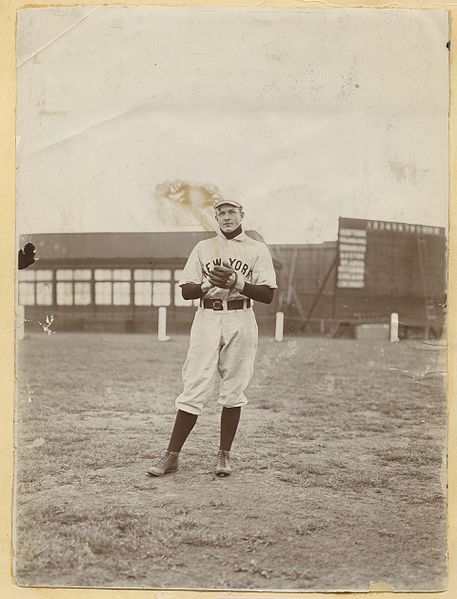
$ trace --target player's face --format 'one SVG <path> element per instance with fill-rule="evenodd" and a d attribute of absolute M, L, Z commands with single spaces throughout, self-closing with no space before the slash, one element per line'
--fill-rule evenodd
<path fill-rule="evenodd" d="M 243 219 L 243 215 L 239 208 L 232 206 L 228 204 L 224 204 L 216 209 L 216 218 L 220 227 L 223 232 L 228 233 L 232 232 L 239 227 Z"/>

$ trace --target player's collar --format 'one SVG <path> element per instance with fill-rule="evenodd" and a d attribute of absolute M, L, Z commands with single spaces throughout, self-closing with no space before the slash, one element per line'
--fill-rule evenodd
<path fill-rule="evenodd" d="M 245 241 L 246 237 L 245 231 L 241 230 L 241 231 L 237 236 L 232 238 L 231 240 L 238 241 L 240 242 Z M 227 241 L 229 241 L 225 236 L 219 227 L 218 227 L 217 231 L 217 235 L 221 238 Z"/>

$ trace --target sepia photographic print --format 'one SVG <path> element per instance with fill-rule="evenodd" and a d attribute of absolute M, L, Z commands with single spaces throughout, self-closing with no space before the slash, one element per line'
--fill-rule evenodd
<path fill-rule="evenodd" d="M 444 591 L 447 587 L 447 401 L 446 397 L 448 198 L 449 22 L 445 10 L 114 7 L 23 8 L 17 12 L 16 213 L 17 284 L 13 574 L 19 586 L 260 591 Z"/>

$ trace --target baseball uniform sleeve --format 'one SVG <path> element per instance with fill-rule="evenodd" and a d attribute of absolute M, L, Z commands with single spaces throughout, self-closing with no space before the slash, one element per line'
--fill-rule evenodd
<path fill-rule="evenodd" d="M 256 285 L 266 285 L 271 288 L 276 289 L 277 287 L 276 280 L 276 276 L 271 255 L 269 250 L 265 244 L 261 244 L 258 257 L 253 268 L 253 277 L 252 282 Z"/>
<path fill-rule="evenodd" d="M 184 268 L 180 279 L 178 283 L 180 287 L 181 286 L 187 283 L 193 283 L 200 284 L 203 282 L 203 278 L 202 267 L 199 254 L 199 249 L 198 244 L 193 248 L 188 258 Z"/>

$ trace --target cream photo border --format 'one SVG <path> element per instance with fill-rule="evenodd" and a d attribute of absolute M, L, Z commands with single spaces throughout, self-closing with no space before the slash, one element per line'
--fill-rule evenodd
<path fill-rule="evenodd" d="M 14 279 L 16 271 L 15 226 L 15 30 L 17 10 L 21 8 L 56 6 L 101 6 L 104 2 L 83 0 L 51 4 L 40 0 L 27 4 L 14 0 L 3 0 L 0 5 L 0 81 L 2 92 L 0 99 L 0 183 L 2 208 L 0 222 L 0 293 L 2 312 L 0 323 L 0 337 L 2 344 L 0 363 L 1 412 L 0 427 L 0 477 L 0 594 L 7 599 L 205 599 L 242 599 L 246 598 L 269 599 L 274 597 L 284 599 L 341 599 L 348 596 L 373 599 L 425 599 L 429 598 L 444 599 L 457 597 L 457 536 L 456 532 L 457 428 L 456 416 L 457 342 L 457 242 L 453 231 L 457 221 L 457 210 L 450 200 L 448 361 L 449 453 L 448 467 L 449 499 L 449 567 L 448 590 L 440 593 L 389 593 L 381 580 L 367 593 L 265 592 L 215 591 L 196 591 L 101 589 L 25 588 L 14 585 L 11 569 L 13 454 L 14 341 Z M 457 150 L 457 1 L 434 2 L 415 0 L 394 2 L 333 0 L 319 2 L 303 0 L 231 1 L 226 0 L 133 2 L 127 0 L 123 2 L 106 2 L 106 6 L 189 6 L 275 8 L 306 8 L 329 9 L 339 8 L 414 9 L 446 9 L 449 13 L 451 49 L 450 56 L 450 149 L 449 153 L 450 173 L 450 198 L 455 197 L 457 186 L 456 158 Z"/>

